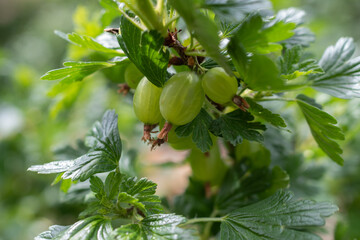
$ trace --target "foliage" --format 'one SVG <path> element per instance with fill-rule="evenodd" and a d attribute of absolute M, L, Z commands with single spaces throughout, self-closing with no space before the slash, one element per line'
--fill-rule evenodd
<path fill-rule="evenodd" d="M 171 75 L 186 71 L 192 71 L 201 76 L 210 68 L 220 66 L 230 75 L 238 77 L 239 89 L 231 102 L 221 105 L 207 99 L 203 101 L 201 111 L 190 121 L 181 126 L 175 126 L 175 136 L 182 142 L 189 138 L 193 144 L 182 147 L 196 152 L 198 147 L 207 157 L 213 148 L 221 146 L 225 151 L 218 160 L 227 168 L 225 178 L 207 182 L 192 180 L 187 190 L 172 203 L 162 203 L 156 193 L 156 183 L 146 179 L 128 175 L 133 167 L 124 170 L 121 156 L 127 154 L 123 149 L 119 134 L 118 115 L 113 111 L 106 111 L 101 122 L 97 122 L 85 139 L 86 152 L 68 159 L 32 166 L 29 170 L 44 174 L 58 173 L 54 183 L 62 181 L 61 190 L 76 195 L 70 188 L 85 183 L 86 198 L 81 192 L 86 208 L 79 215 L 80 220 L 69 226 L 53 225 L 36 239 L 206 239 L 217 236 L 221 239 L 319 239 L 310 229 L 324 225 L 324 219 L 338 210 L 332 203 L 294 200 L 293 194 L 284 189 L 288 188 L 292 177 L 283 166 L 273 165 L 274 156 L 266 135 L 273 125 L 279 131 L 292 127 L 290 119 L 277 109 L 262 103 L 276 101 L 289 103 L 289 107 L 302 113 L 318 146 L 327 156 L 340 165 L 344 163 L 341 146 L 335 141 L 344 139 L 344 134 L 334 118 L 312 99 L 305 95 L 312 89 L 340 98 L 358 98 L 359 73 L 358 58 L 352 58 L 355 48 L 351 38 L 343 38 L 326 50 L 319 62 L 305 50 L 314 39 L 308 29 L 303 27 L 305 13 L 291 8 L 271 14 L 269 1 L 236 0 L 220 1 L 206 0 L 192 1 L 169 0 L 167 5 L 162 1 L 139 0 L 113 1 L 101 0 L 100 4 L 105 10 L 100 27 L 120 21 L 120 26 L 107 33 L 108 39 L 81 31 L 70 34 L 57 33 L 72 44 L 72 48 L 82 52 L 80 61 L 64 62 L 64 68 L 48 71 L 41 79 L 48 80 L 60 80 L 50 92 L 50 96 L 62 94 L 62 101 L 74 103 L 82 85 L 75 85 L 90 75 L 104 73 L 107 78 L 115 78 L 117 82 L 123 82 L 124 70 L 131 61 L 150 82 L 161 89 Z M 171 123 L 166 123 L 156 138 L 146 138 L 154 148 L 166 142 L 170 133 Z M 154 126 L 144 126 L 144 134 L 152 135 Z M 120 46 L 113 47 L 115 38 Z"/>

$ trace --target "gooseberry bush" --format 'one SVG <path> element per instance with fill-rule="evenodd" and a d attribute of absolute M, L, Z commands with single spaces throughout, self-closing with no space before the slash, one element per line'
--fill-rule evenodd
<path fill-rule="evenodd" d="M 286 161 L 287 165 L 299 164 L 298 155 L 288 155 L 280 145 L 284 140 L 281 132 L 291 132 L 281 114 L 265 103 L 272 102 L 286 103 L 288 107 L 301 112 L 319 149 L 339 165 L 343 165 L 342 150 L 337 142 L 345 137 L 336 120 L 311 98 L 305 95 L 309 90 L 321 92 L 336 98 L 349 99 L 360 96 L 360 58 L 352 58 L 355 48 L 352 38 L 342 38 L 326 49 L 320 60 L 313 59 L 311 53 L 306 50 L 315 39 L 313 34 L 305 25 L 305 12 L 292 8 L 274 12 L 268 0 L 99 0 L 103 8 L 100 20 L 105 32 L 96 36 L 73 33 L 67 34 L 57 31 L 58 35 L 77 47 L 89 50 L 81 58 L 87 61 L 69 61 L 64 63 L 64 67 L 47 72 L 41 79 L 58 81 L 50 91 L 53 96 L 73 89 L 73 84 L 98 71 L 120 82 L 118 92 L 131 97 L 135 114 L 144 125 L 143 141 L 153 150 L 167 144 L 178 150 L 188 150 L 187 161 L 193 170 L 186 191 L 171 202 L 156 195 L 157 184 L 145 178 L 139 178 L 124 168 L 122 162 L 130 154 L 123 150 L 118 128 L 118 117 L 115 110 L 107 110 L 101 121 L 95 123 L 74 159 L 61 160 L 33 166 L 28 169 L 43 174 L 58 174 L 53 183 L 61 182 L 61 189 L 66 193 L 71 185 L 83 184 L 79 194 L 85 194 L 84 202 L 87 206 L 79 216 L 79 221 L 69 226 L 54 225 L 34 239 L 224 239 L 321 239 L 316 233 L 316 228 L 325 224 L 325 219 L 339 210 L 333 203 L 298 199 L 286 188 L 295 181 L 282 165 L 271 161 Z"/>

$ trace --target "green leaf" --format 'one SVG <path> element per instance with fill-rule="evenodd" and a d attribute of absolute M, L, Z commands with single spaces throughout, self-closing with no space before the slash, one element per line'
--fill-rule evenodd
<path fill-rule="evenodd" d="M 136 177 L 132 177 L 125 179 L 121 182 L 120 187 L 120 192 L 118 198 L 118 205 L 123 208 L 128 208 L 128 206 L 124 206 L 123 203 L 132 205 L 136 207 L 146 215 L 150 214 L 161 213 L 163 210 L 161 205 L 161 201 L 159 197 L 155 195 L 157 185 L 151 181 L 145 178 L 138 179 Z"/>
<path fill-rule="evenodd" d="M 239 22 L 249 13 L 255 12 L 263 10 L 267 10 L 271 9 L 272 5 L 270 1 L 266 0 L 205 0 L 205 2 L 201 7 L 212 10 L 216 15 L 233 22 Z"/>
<path fill-rule="evenodd" d="M 69 227 L 70 226 L 66 226 L 54 225 L 49 227 L 49 230 L 42 233 L 35 237 L 34 240 L 50 240 L 54 239 L 62 232 L 66 231 Z"/>
<path fill-rule="evenodd" d="M 333 160 L 340 165 L 343 165 L 343 160 L 340 155 L 343 152 L 339 145 L 335 140 L 344 140 L 344 135 L 341 129 L 335 125 L 337 122 L 335 118 L 323 111 L 311 105 L 307 102 L 308 98 L 298 94 L 297 98 L 297 102 L 310 128 L 312 134 L 315 140 L 318 144 L 321 149 Z"/>
<path fill-rule="evenodd" d="M 96 200 L 91 203 L 91 207 L 86 210 L 82 213 L 82 216 L 87 216 L 93 214 L 117 214 L 125 218 L 133 214 L 131 209 L 135 208 L 137 213 L 142 216 L 157 213 L 162 213 L 163 210 L 161 204 L 160 198 L 155 195 L 157 185 L 145 178 L 138 179 L 135 177 L 126 178 L 125 176 L 115 172 L 110 172 L 106 178 L 105 183 L 97 176 L 92 176 L 90 180 L 91 185 L 90 188 L 95 194 Z"/>
<path fill-rule="evenodd" d="M 236 69 L 240 76 L 251 89 L 259 91 L 266 90 L 264 91 L 272 90 L 279 91 L 299 87 L 298 83 L 286 85 L 284 79 L 280 78 L 280 72 L 275 63 L 268 57 L 261 54 L 268 54 L 272 52 L 280 51 L 282 47 L 278 42 L 283 40 L 292 36 L 293 32 L 290 30 L 295 27 L 295 23 L 290 23 L 278 22 L 271 26 L 266 27 L 260 15 L 252 15 L 246 19 L 230 39 L 230 41 L 227 48 Z"/>
<path fill-rule="evenodd" d="M 267 24 L 272 25 L 280 21 L 282 21 L 286 23 L 295 23 L 297 27 L 293 30 L 294 34 L 291 38 L 282 41 L 280 42 L 289 48 L 296 46 L 307 47 L 309 47 L 310 43 L 314 42 L 315 38 L 314 34 L 307 28 L 303 27 L 300 26 L 303 25 L 305 21 L 305 12 L 302 10 L 294 8 L 290 8 L 288 9 L 284 9 L 279 11 L 276 15 L 275 19 L 269 23 Z"/>
<path fill-rule="evenodd" d="M 70 240 L 89 239 L 106 240 L 110 239 L 110 235 L 113 230 L 111 225 L 111 221 L 103 218 L 100 216 L 93 216 L 88 218 L 81 220 L 75 223 L 71 226 L 60 226 L 56 225 L 50 227 L 49 231 L 43 232 L 37 237 L 35 237 L 35 240 L 46 240 L 50 239 L 55 240 Z"/>
<path fill-rule="evenodd" d="M 169 52 L 164 49 L 163 45 L 164 39 L 161 34 L 154 30 L 150 31 L 151 32 L 146 31 L 142 33 L 140 29 L 127 19 L 126 17 L 122 16 L 121 18 L 120 25 L 121 35 L 118 35 L 118 41 L 122 49 L 128 57 L 136 66 L 148 79 L 151 82 L 158 87 L 162 87 L 167 79 L 167 69 L 169 58 Z"/>
<path fill-rule="evenodd" d="M 192 133 L 192 139 L 193 141 L 196 145 L 202 152 L 206 152 L 210 150 L 210 149 L 213 144 L 210 134 L 208 130 L 212 121 L 212 119 L 210 115 L 203 109 L 202 108 L 200 112 L 194 120 L 189 123 L 185 125 L 180 126 L 175 129 L 175 131 L 178 137 L 186 137 L 191 135 Z"/>
<path fill-rule="evenodd" d="M 81 35 L 77 33 L 72 33 L 66 34 L 59 31 L 55 31 L 55 35 L 56 34 L 61 37 L 73 44 L 78 46 L 81 47 L 96 51 L 115 55 L 124 56 L 124 54 L 122 51 L 109 48 L 108 48 L 101 44 L 91 37 L 83 35 Z"/>
<path fill-rule="evenodd" d="M 65 90 L 74 82 L 81 81 L 86 77 L 101 69 L 108 68 L 116 65 L 115 63 L 105 62 L 65 62 L 64 65 L 66 67 L 48 71 L 48 72 L 41 77 L 42 80 L 62 80 L 53 87 L 49 93 L 50 96 L 55 96 L 61 92 Z"/>
<path fill-rule="evenodd" d="M 273 24 L 281 21 L 287 23 L 295 23 L 298 27 L 298 25 L 302 25 L 305 21 L 305 16 L 306 14 L 304 10 L 294 8 L 290 8 L 286 9 L 283 9 L 279 11 L 276 15 L 274 20 L 270 23 Z"/>
<path fill-rule="evenodd" d="M 223 218 L 221 225 L 221 239 L 237 239 L 241 240 L 270 239 L 286 240 L 293 239 L 320 240 L 320 237 L 309 232 L 301 231 L 301 228 L 313 226 L 321 226 L 325 224 L 324 218 L 330 216 L 339 209 L 331 203 L 323 202 L 318 203 L 308 200 L 294 200 L 291 192 L 279 191 L 275 195 L 251 205 L 241 208 L 231 213 L 227 216 Z"/>
<path fill-rule="evenodd" d="M 91 148 L 88 153 L 73 160 L 56 161 L 44 164 L 45 165 L 34 165 L 27 170 L 36 172 L 43 174 L 59 173 L 64 172 L 61 178 L 66 179 L 79 180 L 84 181 L 96 173 L 107 172 L 116 168 L 120 159 L 122 147 L 118 129 L 118 118 L 114 110 L 105 113 L 101 123 L 100 122 L 96 122 L 90 134 L 86 139 L 86 145 Z"/>
<path fill-rule="evenodd" d="M 355 45 L 352 38 L 340 38 L 335 46 L 331 46 L 327 48 L 318 64 L 324 69 L 325 74 L 315 76 L 311 79 L 313 82 L 312 87 L 317 90 L 339 98 L 348 99 L 356 97 L 360 97 L 360 57 L 351 58 L 355 51 Z"/>
<path fill-rule="evenodd" d="M 242 23 L 232 23 L 224 20 L 220 18 L 216 18 L 218 24 L 221 32 L 221 38 L 227 38 L 232 37 L 234 33 L 238 30 Z"/>
<path fill-rule="evenodd" d="M 271 59 L 264 55 L 255 55 L 251 57 L 251 62 L 249 63 L 247 72 L 245 77 L 243 78 L 245 82 L 251 89 L 259 91 L 280 90 L 286 89 L 285 81 L 280 77 L 279 70 L 276 65 Z M 258 70 L 261 69 L 261 71 Z"/>
<path fill-rule="evenodd" d="M 279 114 L 275 114 L 273 113 L 269 110 L 265 108 L 261 105 L 257 103 L 253 100 L 252 99 L 247 97 L 246 100 L 250 106 L 249 111 L 251 114 L 264 120 L 276 127 L 286 128 L 287 126 L 284 120 Z"/>
<path fill-rule="evenodd" d="M 94 215 L 99 214 L 105 215 L 110 214 L 117 214 L 120 216 L 124 213 L 116 208 L 116 198 L 119 193 L 119 186 L 122 179 L 122 175 L 116 172 L 112 172 L 107 175 L 105 185 L 100 178 L 96 176 L 91 176 L 90 181 L 90 187 L 91 191 L 95 194 L 96 199 L 90 199 L 89 201 L 90 203 L 87 209 L 83 211 L 80 215 L 81 217 Z M 125 217 L 127 216 L 122 216 Z"/>
<path fill-rule="evenodd" d="M 295 47 L 286 49 L 285 53 L 284 54 L 279 60 L 280 65 L 281 69 L 281 77 L 290 80 L 297 78 L 301 76 L 306 76 L 310 74 L 314 74 L 323 73 L 323 72 L 322 68 L 318 65 L 316 60 L 312 59 L 309 59 L 301 61 L 301 49 L 300 45 Z"/>
<path fill-rule="evenodd" d="M 295 23 L 290 23 L 278 22 L 267 28 L 261 16 L 256 14 L 248 17 L 234 35 L 235 35 L 230 41 L 236 42 L 240 43 L 247 52 L 259 54 L 266 54 L 277 51 L 281 51 L 282 47 L 278 42 L 285 40 L 289 38 L 294 34 L 292 31 L 295 27 Z"/>
<path fill-rule="evenodd" d="M 187 221 L 184 217 L 172 214 L 156 214 L 145 218 L 137 224 L 131 224 L 122 226 L 119 228 L 115 229 L 112 235 L 114 239 L 119 240 L 133 240 L 154 239 L 163 240 L 168 239 L 191 240 L 199 239 L 195 234 L 193 230 L 189 229 L 183 229 L 178 226 Z"/>
<path fill-rule="evenodd" d="M 220 43 L 220 39 L 218 35 L 218 30 L 217 26 L 213 20 L 212 20 L 201 11 L 193 0 L 169 0 L 169 2 L 173 8 L 177 9 L 176 10 L 185 21 L 187 26 L 201 45 L 206 51 L 209 56 L 214 60 L 230 74 L 232 74 L 231 69 L 227 63 L 227 59 L 225 57 L 220 51 L 219 45 Z"/>
<path fill-rule="evenodd" d="M 240 109 L 237 110 L 224 115 L 213 121 L 210 127 L 211 132 L 215 134 L 213 135 L 219 136 L 224 138 L 224 140 L 228 141 L 235 146 L 239 143 L 241 143 L 244 138 L 251 141 L 263 141 L 263 135 L 257 130 L 264 130 L 267 128 L 258 122 L 250 122 L 254 120 L 254 118 L 250 113 L 241 111 Z"/>
<path fill-rule="evenodd" d="M 105 184 L 104 188 L 106 196 L 110 199 L 113 199 L 117 195 L 119 191 L 119 187 L 122 179 L 119 173 L 114 172 L 110 172 L 105 181 Z"/>

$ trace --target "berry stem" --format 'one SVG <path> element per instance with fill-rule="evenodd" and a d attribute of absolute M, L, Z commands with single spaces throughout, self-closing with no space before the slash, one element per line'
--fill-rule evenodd
<path fill-rule="evenodd" d="M 164 126 L 159 133 L 157 137 L 159 138 L 157 139 L 164 139 L 166 142 L 168 134 L 170 131 L 172 127 L 172 124 L 168 122 L 167 121 L 164 125 Z"/>
<path fill-rule="evenodd" d="M 122 83 L 124 84 L 118 84 L 118 86 L 119 88 L 117 92 L 120 94 L 123 94 L 125 96 L 127 95 L 131 88 L 130 87 L 127 83 Z"/>
<path fill-rule="evenodd" d="M 245 99 L 237 95 L 235 95 L 232 100 L 234 104 L 236 104 L 242 111 L 246 112 L 249 107 L 250 109 L 250 106 Z"/>
<path fill-rule="evenodd" d="M 158 125 L 156 124 L 152 124 L 154 125 L 148 124 L 144 124 L 143 135 L 142 140 L 145 142 L 150 141 L 152 140 L 151 135 L 152 130 Z"/>
<path fill-rule="evenodd" d="M 172 124 L 168 122 L 167 121 L 164 125 L 164 126 L 159 133 L 156 140 L 154 141 L 153 141 L 152 145 L 151 150 L 153 150 L 158 146 L 162 145 L 166 140 L 167 142 L 168 134 L 172 128 Z"/>

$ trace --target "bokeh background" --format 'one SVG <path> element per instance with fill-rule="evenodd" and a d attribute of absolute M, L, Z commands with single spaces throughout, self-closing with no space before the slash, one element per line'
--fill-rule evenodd
<path fill-rule="evenodd" d="M 180 193 L 186 185 L 186 179 L 190 172 L 187 166 L 180 163 L 178 168 L 171 170 L 168 164 L 161 163 L 181 161 L 187 152 L 174 152 L 166 147 L 150 153 L 147 147 L 139 142 L 142 127 L 136 119 L 132 110 L 131 99 L 117 94 L 116 80 L 109 81 L 104 74 L 98 73 L 75 86 L 73 92 L 67 96 L 50 97 L 47 93 L 54 83 L 40 80 L 41 75 L 53 68 L 59 68 L 65 59 L 80 59 L 85 50 L 68 46 L 67 42 L 55 35 L 54 30 L 83 32 L 96 37 L 104 28 L 98 23 L 101 16 L 101 8 L 96 0 L 0 0 L 0 240 L 32 239 L 53 224 L 66 225 L 74 222 L 83 206 L 69 196 L 65 197 L 58 186 L 49 186 L 55 176 L 39 175 L 25 171 L 30 165 L 44 163 L 59 158 L 67 144 L 76 145 L 78 139 L 82 139 L 95 120 L 100 119 L 106 108 L 114 108 L 119 115 L 119 128 L 126 149 L 142 147 L 136 158 L 140 163 L 139 174 L 148 176 L 159 184 L 159 194 L 172 196 Z M 348 101 L 336 99 L 309 91 L 307 94 L 316 98 L 319 103 L 324 104 L 325 110 L 337 118 L 346 135 L 346 140 L 340 143 L 344 150 L 345 167 L 340 167 L 333 163 L 316 147 L 300 114 L 284 105 L 282 110 L 293 132 L 292 142 L 294 151 L 293 158 L 285 168 L 296 181 L 291 183 L 291 189 L 300 197 L 335 201 L 340 207 L 340 212 L 329 220 L 321 235 L 326 239 L 355 239 L 360 237 L 360 101 L 356 99 Z M 272 0 L 275 10 L 291 7 L 295 7 L 305 10 L 308 16 L 308 27 L 318 36 L 310 49 L 318 60 L 328 45 L 334 44 L 341 36 L 353 37 L 356 43 L 360 43 L 360 0 Z M 151 168 L 156 163 L 159 167 Z"/>

